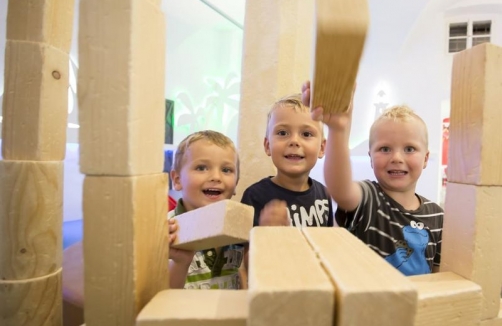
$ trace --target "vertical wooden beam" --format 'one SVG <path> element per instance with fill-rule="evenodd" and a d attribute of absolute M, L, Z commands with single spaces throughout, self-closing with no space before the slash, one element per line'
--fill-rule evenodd
<path fill-rule="evenodd" d="M 499 107 L 502 102 L 502 48 L 486 43 L 458 53 L 454 58 L 452 80 L 452 110 L 450 120 L 450 137 L 448 179 L 446 194 L 445 213 L 442 248 L 441 270 L 454 272 L 481 285 L 483 292 L 482 320 L 495 318 L 499 312 L 499 306 L 502 283 L 502 238 L 499 233 L 502 228 L 502 173 L 500 167 L 502 156 L 502 141 L 499 130 L 502 123 L 502 112 Z"/>
<path fill-rule="evenodd" d="M 79 135 L 80 147 L 80 171 L 88 175 L 134 175 L 158 173 L 163 170 L 164 123 L 165 111 L 164 102 L 165 18 L 159 6 L 149 1 L 135 0 L 82 0 L 80 6 L 79 37 L 79 60 L 78 93 L 80 131 Z"/>
<path fill-rule="evenodd" d="M 84 273 L 85 317 L 86 325 L 134 325 L 137 314 L 155 295 L 158 291 L 167 289 L 168 283 L 167 193 L 167 175 L 160 173 L 151 175 L 131 177 L 122 177 L 86 176 L 84 183 L 84 197 L 83 201 L 84 217 Z"/>
<path fill-rule="evenodd" d="M 244 29 L 241 92 L 239 116 L 239 127 L 238 144 L 241 161 L 241 174 L 236 199 L 240 199 L 244 191 L 248 186 L 264 177 L 275 174 L 275 169 L 271 161 L 266 155 L 263 149 L 263 141 L 266 129 L 267 114 L 272 104 L 281 97 L 294 93 L 300 93 L 301 84 L 309 78 L 312 37 L 313 2 L 300 0 L 275 0 L 271 1 L 246 1 L 246 9 Z"/>

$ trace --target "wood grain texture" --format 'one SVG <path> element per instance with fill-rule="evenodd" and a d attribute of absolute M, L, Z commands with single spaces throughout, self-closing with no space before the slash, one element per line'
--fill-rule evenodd
<path fill-rule="evenodd" d="M 333 325 L 333 320 L 335 304 L 335 292 L 333 285 L 317 259 L 316 255 L 301 232 L 300 228 L 288 227 L 254 227 L 251 232 L 249 256 L 249 313 L 248 326 L 314 326 Z"/>
<path fill-rule="evenodd" d="M 322 106 L 325 113 L 333 113 L 346 111 L 349 106 L 358 71 L 360 61 L 363 51 L 369 23 L 369 10 L 367 0 L 316 0 L 314 31 L 315 35 L 313 47 L 314 56 L 312 65 L 311 88 L 311 108 Z"/>
<path fill-rule="evenodd" d="M 82 0 L 80 4 L 78 97 L 79 111 L 80 171 L 88 175 L 119 175 L 123 176 L 159 173 L 163 170 L 164 157 L 165 109 L 164 87 L 165 63 L 165 17 L 161 10 L 152 1 L 134 0 Z"/>
<path fill-rule="evenodd" d="M 134 177 L 85 177 L 84 182 L 84 197 L 83 201 L 84 217 L 84 266 L 85 320 L 87 325 L 111 325 L 132 326 L 139 311 L 154 297 L 157 292 L 168 288 L 168 251 L 167 206 L 167 174 L 154 174 Z"/>
<path fill-rule="evenodd" d="M 248 242 L 250 232 L 253 226 L 254 208 L 251 206 L 230 200 L 224 200 L 177 216 L 175 217 L 179 226 L 176 242 L 172 247 L 187 250 L 201 250 L 214 248 L 232 244 Z"/>
<path fill-rule="evenodd" d="M 136 326 L 246 326 L 246 322 L 248 317 L 248 295 L 247 291 L 239 290 L 184 290 L 171 289 L 159 292 L 145 307 L 138 316 Z"/>
<path fill-rule="evenodd" d="M 417 307 L 417 293 L 411 282 L 402 274 L 361 241 L 344 228 L 302 228 L 303 232 L 335 286 L 336 301 L 335 317 L 337 326 L 357 326 L 384 325 L 389 326 L 412 325 Z"/>
<path fill-rule="evenodd" d="M 38 278 L 30 279 L 19 281 L 0 281 L 0 325 L 5 326 L 18 326 L 22 325 L 37 326 L 62 326 L 61 285 L 61 268 L 54 273 Z"/>
<path fill-rule="evenodd" d="M 2 154 L 4 159 L 19 160 L 55 161 L 64 159 L 66 147 L 66 134 L 68 110 L 69 62 L 69 55 L 54 47 L 40 43 L 23 42 L 7 40 L 5 56 L 5 89 L 3 103 L 2 142 Z"/>
<path fill-rule="evenodd" d="M 59 270 L 62 265 L 62 216 L 63 194 L 63 162 L 9 161 L 0 161 L 0 280 L 22 280 L 45 276 Z"/>
<path fill-rule="evenodd" d="M 481 317 L 481 312 L 482 296 L 481 287 L 477 284 L 451 272 L 435 273 L 409 277 L 409 279 L 416 287 L 418 291 L 418 304 L 416 317 L 414 326 L 468 326 L 479 325 Z"/>
<path fill-rule="evenodd" d="M 500 108 L 502 101 L 502 48 L 489 43 L 485 43 L 459 53 L 454 56 L 453 65 L 451 95 L 451 108 L 449 132 L 449 152 L 447 176 L 449 182 L 468 184 L 502 186 L 502 170 L 499 165 L 502 160 L 502 137 L 500 137 L 500 127 L 502 123 L 502 114 Z"/>
<path fill-rule="evenodd" d="M 73 24 L 74 0 L 25 0 L 21 1 L 15 0 L 9 0 L 8 4 L 7 23 L 7 39 L 10 40 L 34 42 L 50 45 L 66 53 L 70 52 Z"/>
<path fill-rule="evenodd" d="M 502 209 L 502 187 L 494 187 L 459 184 L 448 182 L 446 192 L 445 211 L 443 229 L 443 238 L 441 252 L 441 271 L 451 271 L 482 286 L 483 300 L 481 320 L 495 318 L 499 312 L 502 283 L 502 256 L 500 252 L 502 245 L 502 238 L 500 234 L 502 227 L 502 220 L 500 216 Z"/>

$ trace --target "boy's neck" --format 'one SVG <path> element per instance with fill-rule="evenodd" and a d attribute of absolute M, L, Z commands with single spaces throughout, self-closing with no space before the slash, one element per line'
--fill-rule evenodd
<path fill-rule="evenodd" d="M 308 190 L 310 188 L 309 181 L 308 183 L 309 178 L 308 174 L 299 176 L 290 176 L 279 173 L 277 175 L 271 178 L 271 181 L 280 186 L 286 189 L 293 191 L 300 192 Z"/>
<path fill-rule="evenodd" d="M 420 199 L 418 197 L 415 193 L 414 191 L 400 192 L 394 192 L 386 190 L 384 190 L 386 194 L 392 198 L 392 199 L 398 203 L 405 209 L 409 211 L 413 211 L 418 209 L 420 207 L 421 203 Z"/>

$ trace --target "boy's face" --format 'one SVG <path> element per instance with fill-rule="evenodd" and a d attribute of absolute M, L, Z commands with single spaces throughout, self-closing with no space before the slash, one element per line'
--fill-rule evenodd
<path fill-rule="evenodd" d="M 404 192 L 414 195 L 417 182 L 423 170 L 426 166 L 429 157 L 429 153 L 426 142 L 426 137 L 425 126 L 415 119 L 406 122 L 400 121 L 394 121 L 389 119 L 378 122 L 373 131 L 372 135 L 372 143 L 369 154 L 370 154 L 372 167 L 376 178 L 382 188 L 387 192 Z"/>
<path fill-rule="evenodd" d="M 320 123 L 311 119 L 310 113 L 306 112 L 296 112 L 292 107 L 286 106 L 280 106 L 273 111 L 268 125 L 268 135 L 264 141 L 265 152 L 272 158 L 273 163 L 277 169 L 279 174 L 284 174 L 292 176 L 308 175 L 316 163 L 318 159 L 324 157 L 325 140 L 322 133 L 322 127 Z"/>
<path fill-rule="evenodd" d="M 231 147 L 222 148 L 206 140 L 198 140 L 190 145 L 186 151 L 183 160 L 180 172 L 171 171 L 171 177 L 175 190 L 182 192 L 183 203 L 188 212 L 189 211 L 226 199 L 230 199 L 234 194 L 237 183 L 237 155 Z"/>

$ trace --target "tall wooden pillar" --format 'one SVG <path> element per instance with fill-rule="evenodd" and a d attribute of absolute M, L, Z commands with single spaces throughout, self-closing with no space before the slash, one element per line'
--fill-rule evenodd
<path fill-rule="evenodd" d="M 160 1 L 128 0 L 81 0 L 79 27 L 79 60 L 78 93 L 80 132 L 80 170 L 85 174 L 83 206 L 84 214 L 84 315 L 87 326 L 111 325 L 130 326 L 135 325 L 136 316 L 158 291 L 168 288 L 167 175 L 163 173 L 164 107 L 165 18 L 160 8 Z"/>
<path fill-rule="evenodd" d="M 66 137 L 69 51 L 71 43 L 73 12 L 73 0 L 28 0 L 24 1 L 10 0 L 8 4 L 7 25 L 7 38 L 5 54 L 5 84 L 3 110 L 2 153 L 4 160 L 0 162 L 0 325 L 62 325 L 61 269 L 62 265 L 63 160 L 65 155 Z"/>

